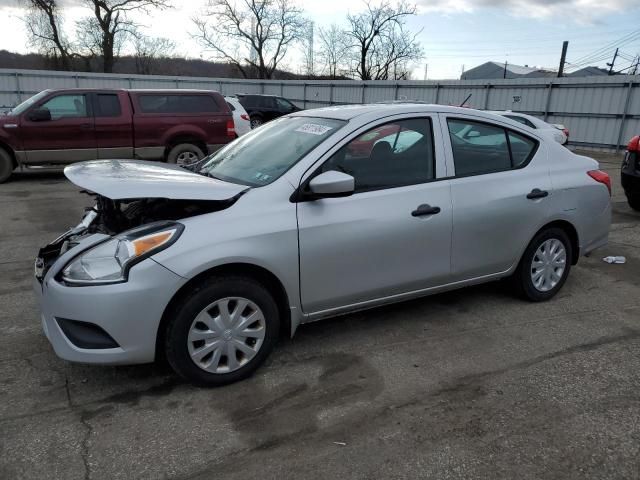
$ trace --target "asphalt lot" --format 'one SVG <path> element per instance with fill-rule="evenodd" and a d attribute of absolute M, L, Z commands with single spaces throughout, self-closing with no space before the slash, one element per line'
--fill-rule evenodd
<path fill-rule="evenodd" d="M 602 166 L 614 177 L 614 216 L 609 245 L 579 262 L 559 296 L 545 304 L 529 304 L 514 298 L 499 284 L 485 285 L 300 327 L 293 341 L 282 341 L 267 364 L 249 380 L 223 388 L 203 391 L 182 383 L 162 366 L 94 367 L 68 364 L 56 357 L 43 334 L 31 290 L 32 261 L 37 249 L 77 222 L 89 200 L 59 174 L 23 174 L 0 189 L 0 479 L 105 479 L 134 478 L 323 479 L 478 478 L 497 479 L 640 478 L 640 215 L 629 209 L 619 186 L 619 157 L 602 156 Z M 626 265 L 606 265 L 600 258 L 610 254 L 627 256 Z"/>

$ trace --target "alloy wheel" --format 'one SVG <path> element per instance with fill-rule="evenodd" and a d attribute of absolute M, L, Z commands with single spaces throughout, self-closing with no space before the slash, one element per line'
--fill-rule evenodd
<path fill-rule="evenodd" d="M 176 164 L 181 165 L 188 165 L 197 162 L 199 159 L 197 154 L 193 152 L 189 151 L 184 151 L 177 156 L 176 160 Z"/>

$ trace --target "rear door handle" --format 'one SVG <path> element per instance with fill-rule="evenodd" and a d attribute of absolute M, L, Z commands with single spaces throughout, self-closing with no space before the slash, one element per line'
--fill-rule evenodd
<path fill-rule="evenodd" d="M 535 188 L 528 194 L 527 195 L 527 199 L 535 199 L 544 198 L 548 196 L 550 192 L 542 190 Z"/>
<path fill-rule="evenodd" d="M 441 211 L 440 207 L 435 206 L 433 207 L 427 204 L 419 205 L 416 210 L 412 211 L 411 215 L 414 217 L 418 217 L 437 214 Z"/>

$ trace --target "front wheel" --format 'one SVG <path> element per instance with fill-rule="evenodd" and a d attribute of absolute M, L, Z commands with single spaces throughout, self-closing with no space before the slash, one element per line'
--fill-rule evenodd
<path fill-rule="evenodd" d="M 4 149 L 0 148 L 0 183 L 7 181 L 11 176 L 14 169 L 14 165 L 13 161 L 11 157 Z"/>
<path fill-rule="evenodd" d="M 572 251 L 572 245 L 564 230 L 557 228 L 549 228 L 537 234 L 528 246 L 512 279 L 517 292 L 526 299 L 537 302 L 548 300 L 555 296 L 565 283 L 571 267 Z"/>
<path fill-rule="evenodd" d="M 231 383 L 248 377 L 264 362 L 276 343 L 280 328 L 280 320 L 276 302 L 266 288 L 252 279 L 243 277 L 213 277 L 201 287 L 195 289 L 180 302 L 171 315 L 165 331 L 165 352 L 170 365 L 181 377 L 198 386 L 216 386 Z"/>

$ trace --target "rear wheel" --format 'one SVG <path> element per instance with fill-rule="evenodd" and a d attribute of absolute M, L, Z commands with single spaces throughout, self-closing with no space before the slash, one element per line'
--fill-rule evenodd
<path fill-rule="evenodd" d="M 13 160 L 9 154 L 4 149 L 0 148 L 0 183 L 6 182 L 10 177 L 15 167 Z"/>
<path fill-rule="evenodd" d="M 263 120 L 261 117 L 257 116 L 252 116 L 250 120 L 251 128 L 253 129 L 258 127 L 262 125 L 263 124 Z"/>
<path fill-rule="evenodd" d="M 549 228 L 537 234 L 528 246 L 512 279 L 517 292 L 525 298 L 531 301 L 545 301 L 555 296 L 565 283 L 571 267 L 572 251 L 572 245 L 566 233 L 561 228 Z"/>
<path fill-rule="evenodd" d="M 188 143 L 184 143 L 175 146 L 171 149 L 167 157 L 167 163 L 182 165 L 188 165 L 198 161 L 204 157 L 204 152 L 196 145 Z"/>
<path fill-rule="evenodd" d="M 640 194 L 627 194 L 627 197 L 628 203 L 632 209 L 637 210 L 635 211 L 640 211 Z"/>
<path fill-rule="evenodd" d="M 203 386 L 215 386 L 227 384 L 246 378 L 261 365 L 273 348 L 279 335 L 280 325 L 278 309 L 275 301 L 267 289 L 259 283 L 249 278 L 241 277 L 213 277 L 201 287 L 194 290 L 173 310 L 165 332 L 165 352 L 170 365 L 183 378 L 196 385 Z"/>

